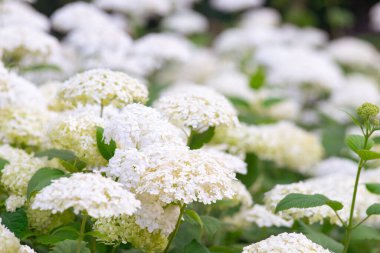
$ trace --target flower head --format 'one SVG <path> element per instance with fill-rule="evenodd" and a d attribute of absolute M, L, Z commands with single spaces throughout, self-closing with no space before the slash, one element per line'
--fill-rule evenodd
<path fill-rule="evenodd" d="M 246 247 L 245 246 L 242 253 L 270 253 L 274 252 L 283 253 L 293 252 L 302 253 L 332 253 L 328 250 L 319 245 L 314 243 L 302 234 L 292 233 L 283 233 L 276 236 L 272 236 L 264 240 Z"/>
<path fill-rule="evenodd" d="M 110 179 L 105 178 L 98 174 L 92 174 L 76 173 L 67 179 L 66 177 L 54 180 L 52 184 L 46 187 L 37 194 L 32 204 L 32 209 L 49 210 L 53 213 L 62 212 L 70 208 L 77 214 L 82 211 L 86 212 L 92 217 L 96 218 L 118 216 L 123 214 L 128 215 L 134 214 L 141 203 L 135 199 L 134 194 L 123 189 L 120 184 Z"/>
<path fill-rule="evenodd" d="M 364 120 L 371 120 L 373 119 L 379 114 L 380 110 L 378 106 L 370 103 L 365 103 L 363 104 L 357 108 L 357 112 L 358 116 L 362 118 Z"/>
<path fill-rule="evenodd" d="M 81 105 L 93 104 L 106 106 L 111 105 L 121 108 L 128 104 L 135 102 L 143 103 L 147 101 L 148 93 L 147 88 L 137 80 L 124 73 L 120 72 L 103 69 L 94 69 L 76 75 L 65 82 L 63 84 L 60 88 L 57 95 L 58 100 L 62 100 L 70 103 L 71 108 Z"/>
<path fill-rule="evenodd" d="M 234 108 L 225 97 L 221 95 L 209 88 L 192 85 L 178 87 L 170 90 L 159 99 L 154 105 L 154 107 L 164 114 L 172 123 L 184 128 L 189 128 L 197 132 L 204 132 L 210 127 L 215 127 L 219 126 L 232 127 L 238 124 L 237 114 Z"/>

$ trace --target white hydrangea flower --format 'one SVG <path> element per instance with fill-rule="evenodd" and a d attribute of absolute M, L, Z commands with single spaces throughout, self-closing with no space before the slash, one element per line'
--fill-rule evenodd
<path fill-rule="evenodd" d="M 260 227 L 290 227 L 293 225 L 293 221 L 288 221 L 274 214 L 261 205 L 255 204 L 254 206 L 248 209 L 246 208 L 241 209 L 239 212 L 230 217 L 225 218 L 224 221 L 229 224 L 239 227 L 248 227 L 253 223 Z"/>
<path fill-rule="evenodd" d="M 287 185 L 277 185 L 270 191 L 265 194 L 265 202 L 268 209 L 274 210 L 279 201 L 287 195 L 291 193 L 312 194 L 321 194 L 327 196 L 329 199 L 338 201 L 342 203 L 344 207 L 340 210 L 338 212 L 343 221 L 347 221 L 349 216 L 350 209 L 355 180 L 353 175 L 332 174 L 332 175 L 307 180 Z M 324 219 L 329 219 L 331 223 L 339 226 L 343 226 L 340 221 L 332 209 L 327 206 L 322 206 L 318 207 L 301 209 L 295 208 L 279 212 L 280 216 L 287 220 L 294 219 L 306 219 L 311 223 L 322 223 Z M 359 184 L 357 199 L 354 212 L 354 220 L 360 220 L 366 218 L 366 209 L 374 203 L 379 202 L 379 198 L 375 195 L 368 192 L 363 184 Z"/>
<path fill-rule="evenodd" d="M 81 2 L 76 2 L 67 4 L 62 7 L 54 12 L 51 18 L 53 28 L 61 32 L 67 32 L 71 30 L 77 29 L 97 27 L 111 27 L 116 25 L 108 14 L 99 9 L 94 5 L 89 3 Z"/>
<path fill-rule="evenodd" d="M 331 157 L 329 158 L 324 160 L 315 165 L 310 171 L 313 176 L 324 176 L 332 174 L 341 174 L 355 175 L 357 170 L 357 163 L 351 160 L 345 158 L 335 157 Z"/>
<path fill-rule="evenodd" d="M 2 119 L 0 125 L 0 142 L 18 145 L 34 146 L 38 147 L 42 145 L 47 143 L 46 132 L 46 126 L 48 122 L 54 115 L 45 109 L 38 108 L 31 106 L 13 107 L 15 106 L 8 106 L 6 107 L 0 108 L 0 118 Z"/>
<path fill-rule="evenodd" d="M 168 143 L 172 144 L 185 145 L 187 140 L 186 135 L 179 129 L 170 123 L 155 109 L 138 104 L 130 104 L 123 108 L 120 113 L 112 115 L 109 120 L 106 120 L 104 128 L 104 133 L 105 141 L 108 142 L 112 139 L 116 142 L 119 148 L 134 148 L 139 149 L 149 145 L 161 143 L 162 144 Z"/>
<path fill-rule="evenodd" d="M 234 195 L 233 200 L 238 202 L 241 206 L 242 209 L 246 209 L 252 206 L 253 204 L 252 196 L 246 187 L 243 183 L 237 180 L 232 182 L 231 186 L 234 192 L 235 192 L 235 197 Z"/>
<path fill-rule="evenodd" d="M 45 31 L 49 29 L 50 26 L 48 18 L 36 11 L 29 5 L 25 3 L 21 2 L 13 1 L 6 1 L 0 3 L 0 27 L 12 26 L 16 25 L 23 26 L 27 26 Z"/>
<path fill-rule="evenodd" d="M 165 18 L 162 22 L 162 28 L 178 33 L 186 35 L 191 34 L 197 33 L 201 33 L 206 31 L 208 27 L 207 19 L 203 16 L 200 13 L 188 10 L 181 10 L 176 12 Z"/>
<path fill-rule="evenodd" d="M 327 55 L 322 52 L 305 47 L 297 46 L 265 46 L 259 48 L 255 54 L 255 58 L 259 64 L 265 65 L 266 69 L 267 79 L 269 84 L 276 86 L 286 86 L 295 87 L 313 83 L 315 88 L 323 89 L 328 91 L 335 88 L 341 88 L 344 82 L 342 71 L 340 69 Z M 288 63 L 292 61 L 292 65 Z"/>
<path fill-rule="evenodd" d="M 206 147 L 201 150 L 203 150 L 209 153 L 209 155 L 214 156 L 217 161 L 221 162 L 221 166 L 230 170 L 236 173 L 242 174 L 246 174 L 247 172 L 247 165 L 243 160 L 238 157 L 218 150 L 210 147 Z"/>
<path fill-rule="evenodd" d="M 84 105 L 89 104 L 104 105 L 102 106 L 112 105 L 119 108 L 123 107 L 128 104 L 135 102 L 144 103 L 148 97 L 148 92 L 146 86 L 141 83 L 137 80 L 124 73 L 120 72 L 103 69 L 94 69 L 76 75 L 63 83 L 58 92 L 58 99 L 70 103 L 72 107 L 76 107 L 81 104 Z"/>
<path fill-rule="evenodd" d="M 74 213 L 78 214 L 79 212 L 83 211 L 93 218 L 108 217 L 123 215 L 133 215 L 140 206 L 140 201 L 136 200 L 134 194 L 127 191 L 122 188 L 121 184 L 97 174 L 90 173 L 86 174 L 82 173 L 74 173 L 68 178 L 64 177 L 53 181 L 51 185 L 47 186 L 36 195 L 31 207 L 34 209 L 45 210 L 51 210 L 53 214 L 58 212 L 62 212 L 69 208 L 73 208 Z"/>
<path fill-rule="evenodd" d="M 41 108 L 45 108 L 46 102 L 40 91 L 38 89 L 34 84 L 21 77 L 17 76 L 16 74 L 5 71 L 3 74 L 0 70 L 0 108 L 10 106 L 24 107 L 29 107 L 31 106 Z"/>
<path fill-rule="evenodd" d="M 26 245 L 22 245 L 19 250 L 19 253 L 36 253 L 35 251 L 28 246 Z"/>
<path fill-rule="evenodd" d="M 62 53 L 60 44 L 56 38 L 41 31 L 29 27 L 21 26 L 9 26 L 0 28 L 0 36 L 2 39 L 0 42 L 0 52 L 2 55 L 3 59 L 8 58 L 15 60 L 17 64 L 26 65 L 46 63 L 53 63 L 53 57 Z"/>
<path fill-rule="evenodd" d="M 157 15 L 162 16 L 166 16 L 173 8 L 176 1 L 160 0 L 130 0 L 126 1 L 122 0 L 95 0 L 95 4 L 101 8 L 107 10 L 115 11 L 124 13 L 132 16 L 136 20 L 140 22 L 151 16 Z"/>
<path fill-rule="evenodd" d="M 169 63 L 180 63 L 188 61 L 191 57 L 193 49 L 194 51 L 192 44 L 185 38 L 177 34 L 165 33 L 151 33 L 137 40 L 134 44 L 130 51 L 131 52 L 129 56 L 131 65 L 137 63 L 140 67 L 144 66 L 145 71 L 144 71 L 146 75 L 151 74 L 155 71 L 158 70 L 164 66 Z"/>
<path fill-rule="evenodd" d="M 0 253 L 15 253 L 19 252 L 21 246 L 20 243 L 19 239 L 9 230 L 3 225 L 1 223 L 1 217 L 0 220 L 0 243 L 1 241 Z"/>
<path fill-rule="evenodd" d="M 218 10 L 225 12 L 235 12 L 239 11 L 253 7 L 259 6 L 265 2 L 262 0 L 212 0 L 211 3 L 212 7 L 213 7 Z"/>
<path fill-rule="evenodd" d="M 275 252 L 282 253 L 290 253 L 288 252 L 297 253 L 333 253 L 319 245 L 314 243 L 302 234 L 292 233 L 283 233 L 276 236 L 272 235 L 272 236 L 264 240 L 254 244 L 244 247 L 242 253 L 271 253 Z"/>
<path fill-rule="evenodd" d="M 324 152 L 323 148 L 317 137 L 313 134 L 309 133 L 290 122 L 282 121 L 272 125 L 248 126 L 245 125 L 225 131 L 216 131 L 213 141 L 217 143 L 224 143 L 228 145 L 230 152 L 251 152 L 256 154 L 260 158 L 264 160 L 274 161 L 279 166 L 284 166 L 304 174 L 309 174 L 311 167 L 320 161 Z"/>
<path fill-rule="evenodd" d="M 193 85 L 174 87 L 173 89 L 168 91 L 160 98 L 155 102 L 154 107 L 164 114 L 172 123 L 186 129 L 186 127 L 198 132 L 204 132 L 210 127 L 215 127 L 219 126 L 232 127 L 238 125 L 237 113 L 233 106 L 227 99 L 210 88 Z"/>
<path fill-rule="evenodd" d="M 251 107 L 254 112 L 265 117 L 269 117 L 278 120 L 295 120 L 299 117 L 301 110 L 301 105 L 298 101 L 293 98 L 289 96 L 284 96 L 283 91 L 279 90 L 271 89 L 261 89 L 255 93 L 252 98 L 249 102 Z M 280 101 L 272 105 L 268 106 L 265 105 L 265 101 L 271 100 L 269 99 L 280 99 Z"/>
<path fill-rule="evenodd" d="M 0 157 L 7 160 L 9 163 L 5 165 L 3 170 L 1 172 L 2 174 L 0 182 L 4 187 L 11 195 L 15 195 L 21 198 L 26 195 L 26 191 L 28 186 L 29 181 L 35 172 L 39 169 L 48 165 L 47 161 L 43 159 L 35 157 L 31 155 L 20 149 L 14 148 L 7 145 L 0 145 Z"/>
<path fill-rule="evenodd" d="M 376 67 L 380 62 L 380 55 L 376 47 L 371 44 L 370 43 L 360 39 L 351 37 L 343 37 L 330 42 L 326 50 L 336 61 L 344 65 L 353 67 L 370 68 Z"/>
<path fill-rule="evenodd" d="M 8 212 L 12 212 L 16 211 L 16 209 L 21 207 L 25 204 L 26 200 L 26 196 L 22 196 L 11 194 L 7 199 L 5 203 L 6 209 Z"/>
<path fill-rule="evenodd" d="M 208 78 L 205 85 L 209 86 L 219 92 L 228 97 L 239 98 L 248 101 L 252 100 L 254 94 L 252 90 L 249 86 L 248 77 L 244 74 L 235 70 L 223 70 L 219 71 L 216 71 L 216 73 Z"/>
<path fill-rule="evenodd" d="M 180 201 L 187 204 L 196 201 L 208 204 L 224 198 L 232 198 L 235 194 L 231 187 L 232 182 L 235 178 L 235 173 L 228 168 L 223 167 L 223 161 L 218 161 L 217 158 L 202 150 L 190 150 L 185 146 L 168 145 L 164 146 L 158 145 L 152 145 L 138 151 L 122 150 L 116 150 L 114 157 L 110 159 L 109 166 L 103 169 L 106 174 L 114 179 L 121 178 L 124 186 L 139 194 L 147 193 L 158 197 L 162 202 L 171 203 Z M 134 157 L 126 162 L 120 157 Z"/>
<path fill-rule="evenodd" d="M 372 29 L 376 31 L 380 31 L 380 3 L 376 3 L 375 5 L 371 7 L 369 14 L 370 18 L 370 22 Z"/>
<path fill-rule="evenodd" d="M 269 27 L 273 27 L 277 25 L 281 22 L 281 17 L 280 13 L 276 10 L 271 8 L 258 8 L 260 9 L 255 9 L 247 12 L 243 15 L 239 25 L 244 28 L 244 27 L 249 28 L 255 26 L 256 26 L 263 27 L 261 26 Z"/>
<path fill-rule="evenodd" d="M 169 236 L 171 232 L 173 232 L 180 213 L 180 209 L 178 205 L 169 205 L 159 200 L 157 196 L 153 196 L 148 194 L 143 194 L 136 196 L 141 203 L 141 208 L 135 213 L 136 222 L 141 228 L 146 229 L 151 233 L 159 232 L 165 236 Z"/>
<path fill-rule="evenodd" d="M 52 147 L 60 149 L 71 150 L 81 159 L 92 165 L 103 165 L 107 162 L 101 155 L 98 150 L 96 137 L 97 127 L 104 127 L 104 120 L 98 116 L 97 111 L 95 111 L 93 107 L 85 107 L 70 111 L 66 111 L 49 124 L 48 134 Z"/>

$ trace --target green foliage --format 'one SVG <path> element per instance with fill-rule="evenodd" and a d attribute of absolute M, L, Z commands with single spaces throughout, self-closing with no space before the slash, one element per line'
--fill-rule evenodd
<path fill-rule="evenodd" d="M 109 144 L 106 144 L 104 141 L 104 129 L 101 127 L 97 127 L 96 138 L 97 142 L 97 146 L 100 153 L 106 160 L 110 160 L 114 155 L 116 148 L 116 144 L 114 140 L 111 140 Z"/>
<path fill-rule="evenodd" d="M 41 168 L 34 174 L 28 184 L 27 193 L 27 197 L 29 200 L 31 196 L 45 187 L 51 184 L 52 180 L 54 180 L 62 177 L 66 175 L 64 171 L 58 169 L 52 168 Z"/>
<path fill-rule="evenodd" d="M 365 150 L 358 150 L 357 153 L 361 159 L 366 160 L 371 160 L 380 159 L 380 153 L 374 152 L 375 151 Z"/>
<path fill-rule="evenodd" d="M 265 83 L 266 78 L 265 69 L 263 66 L 259 66 L 256 71 L 256 72 L 252 74 L 249 81 L 249 85 L 252 89 L 257 90 L 263 87 Z"/>
<path fill-rule="evenodd" d="M 281 200 L 276 207 L 275 211 L 276 213 L 280 211 L 286 210 L 292 208 L 308 208 L 321 206 L 326 205 L 330 207 L 335 211 L 340 210 L 344 207 L 343 206 L 340 202 L 331 200 L 326 197 L 326 196 L 319 194 L 310 195 L 294 193 L 291 193 Z"/>
<path fill-rule="evenodd" d="M 79 236 L 79 233 L 77 229 L 71 226 L 64 226 L 55 230 L 49 235 L 43 235 L 36 238 L 36 241 L 41 244 L 48 245 L 52 245 L 67 240 L 77 240 Z"/>
<path fill-rule="evenodd" d="M 44 151 L 38 152 L 34 155 L 37 157 L 48 157 L 48 159 L 58 158 L 65 167 L 65 168 L 71 172 L 75 172 L 83 170 L 86 166 L 86 163 L 79 159 L 72 151 L 66 150 L 53 149 L 49 149 Z"/>
<path fill-rule="evenodd" d="M 56 244 L 51 251 L 48 252 L 50 253 L 77 253 L 77 241 L 75 240 L 65 240 Z M 81 244 L 80 253 L 91 253 L 91 251 L 86 247 L 86 243 L 85 242 L 81 242 Z"/>
<path fill-rule="evenodd" d="M 6 160 L 0 157 L 0 173 L 2 171 L 7 164 L 9 164 L 9 161 Z"/>
<path fill-rule="evenodd" d="M 286 100 L 284 98 L 274 97 L 270 97 L 266 99 L 261 103 L 263 107 L 268 108 L 275 105 L 280 103 Z"/>
<path fill-rule="evenodd" d="M 189 244 L 185 246 L 184 253 L 208 253 L 210 252 L 205 246 L 201 244 L 196 240 L 192 240 Z"/>
<path fill-rule="evenodd" d="M 25 210 L 21 208 L 20 208 L 13 212 L 4 212 L 0 213 L 0 218 L 2 219 L 1 223 L 4 225 L 11 231 L 19 238 L 22 238 L 23 234 L 27 229 L 28 223 L 27 216 Z"/>
<path fill-rule="evenodd" d="M 352 235 L 352 239 L 355 240 L 359 241 L 364 240 L 373 240 L 380 241 L 380 233 L 377 229 L 364 225 L 362 225 L 353 230 Z"/>
<path fill-rule="evenodd" d="M 201 216 L 201 219 L 204 225 L 204 229 L 207 235 L 212 236 L 221 228 L 221 224 L 222 225 L 220 220 L 211 216 Z"/>
<path fill-rule="evenodd" d="M 378 203 L 374 204 L 373 204 L 369 207 L 368 207 L 366 211 L 367 215 L 380 215 L 380 204 Z"/>
<path fill-rule="evenodd" d="M 204 132 L 200 133 L 198 133 L 192 130 L 188 141 L 188 145 L 190 148 L 191 149 L 200 149 L 203 145 L 207 143 L 211 140 L 215 133 L 215 127 L 210 127 L 209 129 Z"/>
<path fill-rule="evenodd" d="M 374 144 L 374 141 L 372 140 L 368 140 L 368 141 L 365 148 L 364 146 L 365 142 L 365 138 L 363 136 L 359 135 L 348 135 L 345 140 L 346 145 L 353 151 L 356 153 L 358 153 L 358 151 L 363 149 L 368 150 L 372 148 Z"/>
<path fill-rule="evenodd" d="M 259 174 L 258 168 L 259 170 L 258 163 L 258 156 L 253 153 L 247 153 L 246 156 L 245 161 L 247 165 L 247 174 L 243 175 L 244 174 L 238 174 L 237 177 L 247 188 L 251 187 L 252 185 L 256 180 Z"/>
<path fill-rule="evenodd" d="M 366 189 L 370 192 L 376 194 L 380 194 L 380 184 L 376 183 L 367 183 L 366 185 Z"/>
<path fill-rule="evenodd" d="M 203 223 L 202 219 L 201 218 L 198 214 L 198 213 L 193 210 L 187 209 L 185 211 L 185 215 L 187 216 L 194 221 L 199 224 L 202 229 L 203 229 L 204 224 Z"/>

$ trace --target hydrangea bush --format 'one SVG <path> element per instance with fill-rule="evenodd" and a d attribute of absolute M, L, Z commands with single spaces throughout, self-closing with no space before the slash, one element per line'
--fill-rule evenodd
<path fill-rule="evenodd" d="M 32 1 L 0 0 L 0 253 L 290 253 L 380 253 L 380 118 L 380 53 L 371 42 L 352 36 L 331 37 L 322 30 L 287 23 L 280 13 L 263 0 L 111 0 L 69 1 L 48 17 L 37 11 Z M 369 11 L 370 25 L 374 31 L 380 31 L 380 8 L 378 3 Z"/>

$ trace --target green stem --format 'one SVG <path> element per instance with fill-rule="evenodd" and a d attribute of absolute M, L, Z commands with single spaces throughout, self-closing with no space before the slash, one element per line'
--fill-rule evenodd
<path fill-rule="evenodd" d="M 365 164 L 366 160 L 360 159 L 357 172 L 352 200 L 351 205 L 350 214 L 348 224 L 346 230 L 344 244 L 344 248 L 343 253 L 347 253 L 348 252 L 349 244 L 350 243 L 352 230 L 354 229 L 353 224 L 353 215 L 355 207 L 357 193 L 359 182 L 361 171 Z M 364 136 L 364 149 L 366 149 L 367 143 L 369 138 L 368 127 L 366 127 L 366 133 Z"/>
<path fill-rule="evenodd" d="M 182 217 L 184 213 L 186 206 L 186 204 L 182 204 L 181 206 L 180 204 L 180 213 L 175 227 L 174 231 L 170 234 L 168 243 L 163 253 L 167 253 L 170 247 L 172 242 L 176 235 L 179 229 L 182 219 Z"/>
<path fill-rule="evenodd" d="M 114 245 L 112 250 L 111 253 L 116 253 L 116 252 L 118 248 L 119 244 L 115 245 Z"/>
<path fill-rule="evenodd" d="M 104 117 L 103 116 L 104 107 L 103 102 L 101 102 L 100 109 L 100 118 Z"/>
<path fill-rule="evenodd" d="M 84 236 L 85 229 L 86 225 L 86 222 L 88 217 L 87 213 L 84 213 L 82 219 L 81 227 L 80 229 L 80 233 L 77 243 L 77 248 L 76 252 L 79 253 L 81 252 L 81 244 L 83 240 Z"/>
<path fill-rule="evenodd" d="M 366 221 L 368 219 L 372 216 L 370 215 L 369 215 L 361 221 L 352 228 L 352 230 L 356 229 L 356 228 Z"/>

